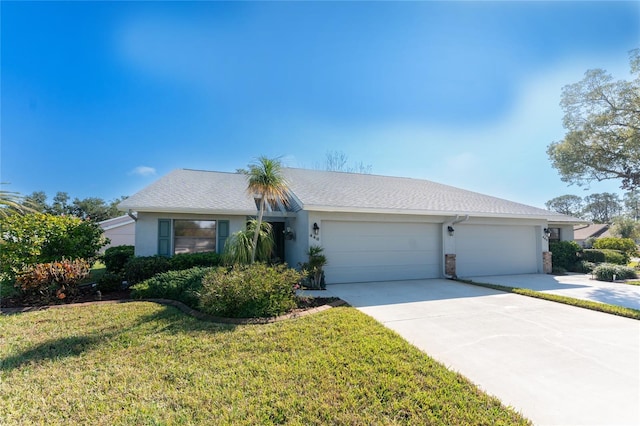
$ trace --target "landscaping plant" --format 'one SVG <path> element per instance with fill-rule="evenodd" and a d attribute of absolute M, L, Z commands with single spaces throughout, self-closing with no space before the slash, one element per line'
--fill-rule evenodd
<path fill-rule="evenodd" d="M 632 268 L 626 266 L 608 263 L 602 263 L 594 268 L 592 272 L 598 281 L 607 281 L 622 280 L 634 278 L 638 278 L 637 277 L 636 271 Z"/>
<path fill-rule="evenodd" d="M 257 263 L 250 265 L 238 265 L 228 268 L 220 267 L 204 276 L 199 305 L 200 310 L 209 314 L 221 317 L 244 318 L 268 317 L 282 315 L 296 307 L 296 298 L 295 291 L 302 277 L 300 273 L 284 265 L 269 266 L 265 264 Z"/>
<path fill-rule="evenodd" d="M 46 304 L 56 299 L 62 300 L 75 297 L 78 293 L 77 284 L 89 275 L 90 265 L 85 259 L 79 259 L 71 260 L 65 259 L 57 262 L 37 264 L 29 266 L 21 273 L 16 277 L 16 284 L 23 293 L 26 300 L 38 304 Z"/>
<path fill-rule="evenodd" d="M 197 308 L 199 303 L 199 295 L 202 288 L 202 282 L 205 275 L 215 270 L 213 267 L 195 267 L 189 269 L 178 271 L 170 271 L 158 274 L 153 277 L 133 286 L 132 289 L 131 297 L 136 299 L 151 298 L 164 298 L 180 301 L 193 308 Z"/>
<path fill-rule="evenodd" d="M 238 264 L 245 265 L 252 263 L 252 255 L 255 255 L 255 259 L 259 262 L 267 262 L 271 260 L 271 256 L 275 243 L 272 232 L 272 226 L 267 222 L 261 222 L 255 252 L 253 254 L 253 240 L 258 224 L 258 220 L 251 220 L 247 222 L 246 229 L 233 233 L 226 241 L 222 258 L 222 262 L 226 265 L 234 265 Z"/>
<path fill-rule="evenodd" d="M 127 245 L 112 246 L 105 250 L 103 257 L 103 259 L 107 272 L 124 275 L 124 269 L 127 262 L 134 257 L 134 246 Z"/>
<path fill-rule="evenodd" d="M 549 243 L 549 249 L 552 254 L 552 264 L 554 269 L 559 268 L 566 270 L 572 270 L 575 264 L 578 260 L 578 254 L 581 250 L 581 247 L 574 241 L 555 241 Z"/>
<path fill-rule="evenodd" d="M 0 250 L 0 271 L 13 277 L 31 265 L 59 261 L 63 259 L 84 259 L 91 263 L 96 259 L 98 250 L 108 243 L 101 228 L 95 223 L 70 216 L 57 216 L 38 213 L 22 215 L 14 214 L 4 217 L 0 217 L 0 223 L 2 250 Z"/>
<path fill-rule="evenodd" d="M 170 263 L 168 258 L 155 255 L 157 256 L 135 257 L 131 258 L 125 265 L 124 270 L 124 276 L 129 284 L 136 284 L 152 277 L 157 274 L 168 271 L 170 268 Z"/>
<path fill-rule="evenodd" d="M 312 245 L 307 252 L 308 262 L 304 263 L 300 265 L 301 269 L 305 275 L 303 282 L 304 286 L 310 289 L 325 289 L 326 287 L 323 268 L 327 263 L 327 258 L 323 253 L 324 249 L 320 246 L 316 245 Z"/>
<path fill-rule="evenodd" d="M 623 252 L 626 254 L 627 258 L 635 256 L 638 254 L 637 247 L 635 243 L 632 239 L 628 238 L 606 237 L 595 239 L 593 244 L 593 248 L 598 249 L 605 249 L 618 250 Z"/>

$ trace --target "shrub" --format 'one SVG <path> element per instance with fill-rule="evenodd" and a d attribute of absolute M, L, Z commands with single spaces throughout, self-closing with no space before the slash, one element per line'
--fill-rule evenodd
<path fill-rule="evenodd" d="M 60 300 L 77 295 L 77 284 L 89 275 L 90 265 L 85 259 L 79 259 L 71 260 L 65 259 L 61 261 L 49 263 L 43 263 L 29 266 L 17 276 L 16 283 L 24 294 L 27 300 L 38 303 L 49 303 L 54 296 Z"/>
<path fill-rule="evenodd" d="M 159 274 L 132 287 L 132 292 L 131 296 L 138 299 L 143 298 L 166 298 L 180 301 L 194 308 L 198 307 L 199 293 L 202 287 L 202 282 L 205 275 L 215 270 L 213 267 L 195 267 L 189 269 L 178 271 L 170 271 Z"/>
<path fill-rule="evenodd" d="M 586 249 L 581 252 L 581 256 L 582 260 L 594 263 L 601 263 L 605 262 L 605 255 L 603 251 L 596 249 Z"/>
<path fill-rule="evenodd" d="M 593 248 L 593 243 L 595 242 L 597 238 L 595 237 L 590 237 L 586 239 L 583 244 L 584 244 L 584 248 L 589 249 Z"/>
<path fill-rule="evenodd" d="M 324 249 L 320 246 L 312 245 L 306 253 L 308 257 L 308 262 L 301 264 L 300 267 L 304 275 L 303 283 L 306 288 L 313 289 L 324 289 L 326 288 L 324 271 L 323 268 L 327 263 L 327 258 L 323 253 Z"/>
<path fill-rule="evenodd" d="M 103 258 L 107 272 L 123 275 L 125 265 L 130 259 L 134 257 L 134 246 L 128 245 L 121 245 L 108 248 L 105 252 Z"/>
<path fill-rule="evenodd" d="M 170 270 L 183 270 L 195 267 L 211 267 L 220 265 L 220 255 L 214 252 L 203 252 L 199 253 L 190 253 L 178 254 L 170 258 L 169 259 Z"/>
<path fill-rule="evenodd" d="M 170 269 L 169 259 L 161 256 L 150 256 L 148 257 L 133 257 L 125 264 L 124 271 L 125 279 L 131 284 L 135 284 L 150 278 L 159 273 L 165 272 Z"/>
<path fill-rule="evenodd" d="M 549 248 L 552 254 L 552 262 L 553 268 L 562 268 L 566 270 L 570 270 L 578 260 L 578 254 L 581 250 L 581 247 L 574 241 L 555 241 L 549 243 Z"/>
<path fill-rule="evenodd" d="M 0 273 L 0 299 L 19 296 L 20 294 L 19 290 L 15 286 L 15 280 L 11 278 L 8 274 Z"/>
<path fill-rule="evenodd" d="M 594 268 L 593 273 L 596 277 L 597 280 L 604 281 L 614 281 L 614 274 L 616 280 L 620 280 L 633 278 L 637 277 L 635 270 L 632 268 L 621 265 L 612 264 L 608 263 L 603 263 Z"/>
<path fill-rule="evenodd" d="M 552 274 L 557 275 L 564 275 L 568 272 L 567 271 L 566 269 L 561 267 L 553 266 L 552 270 Z"/>
<path fill-rule="evenodd" d="M 628 238 L 606 237 L 602 237 L 604 238 L 599 238 L 594 242 L 593 247 L 596 249 L 607 249 L 618 250 L 624 252 L 629 257 L 637 255 L 637 247 L 635 243 L 632 239 Z"/>
<path fill-rule="evenodd" d="M 103 293 L 118 291 L 122 289 L 122 285 L 123 277 L 121 274 L 111 272 L 107 272 L 98 279 L 97 284 L 97 289 Z"/>
<path fill-rule="evenodd" d="M 14 276 L 29 266 L 38 264 L 55 262 L 64 259 L 84 259 L 90 262 L 96 259 L 98 250 L 105 245 L 108 241 L 104 236 L 102 229 L 96 223 L 69 216 L 57 216 L 46 214 L 38 213 L 23 215 L 13 214 L 0 218 L 0 227 L 2 235 L 2 250 L 0 250 L 0 271 Z"/>
<path fill-rule="evenodd" d="M 629 258 L 626 253 L 618 250 L 606 249 L 592 249 L 588 250 L 582 250 L 581 259 L 596 263 L 612 263 L 616 264 L 625 265 L 629 262 Z"/>
<path fill-rule="evenodd" d="M 574 270 L 575 272 L 586 273 L 591 273 L 595 267 L 595 263 L 589 261 L 583 260 L 581 260 L 575 263 Z"/>
<path fill-rule="evenodd" d="M 299 272 L 289 268 L 285 265 L 269 266 L 261 263 L 245 266 L 240 265 L 228 268 L 219 267 L 204 277 L 202 290 L 200 296 L 199 306 L 202 311 L 215 316 L 238 318 L 267 317 L 280 315 L 289 311 L 296 306 L 295 290 L 302 276 Z"/>
<path fill-rule="evenodd" d="M 611 263 L 621 265 L 627 265 L 630 259 L 628 255 L 624 252 L 618 250 L 608 249 L 601 249 L 605 257 L 605 263 Z"/>

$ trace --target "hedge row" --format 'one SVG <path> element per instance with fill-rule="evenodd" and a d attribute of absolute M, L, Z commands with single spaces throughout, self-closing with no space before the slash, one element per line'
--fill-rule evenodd
<path fill-rule="evenodd" d="M 132 298 L 166 298 L 181 301 L 187 305 L 212 315 L 221 317 L 238 318 L 268 317 L 281 315 L 296 307 L 295 291 L 302 277 L 300 273 L 283 265 L 269 266 L 262 264 L 227 267 L 196 267 L 180 271 L 171 271 L 159 274 L 154 277 L 133 286 Z"/>

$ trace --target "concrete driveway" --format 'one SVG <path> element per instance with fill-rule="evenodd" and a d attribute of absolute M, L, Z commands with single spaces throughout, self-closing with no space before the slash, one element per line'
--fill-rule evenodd
<path fill-rule="evenodd" d="M 513 407 L 536 424 L 545 425 L 640 425 L 640 321 L 620 317 L 446 280 L 428 280 L 330 285 L 327 292 L 346 301 L 391 329 L 435 359 L 467 377 L 487 392 L 496 396 L 505 404 Z"/>
<path fill-rule="evenodd" d="M 469 278 L 473 281 L 523 288 L 581 299 L 631 308 L 640 310 L 640 286 L 618 283 L 604 282 L 591 279 L 591 274 L 573 274 L 558 276 L 543 274 L 527 274 L 525 275 L 490 276 Z"/>

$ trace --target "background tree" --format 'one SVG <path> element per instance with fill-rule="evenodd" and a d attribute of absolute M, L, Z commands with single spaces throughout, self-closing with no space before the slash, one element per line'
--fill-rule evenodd
<path fill-rule="evenodd" d="M 372 165 L 365 165 L 362 161 L 351 163 L 347 154 L 342 151 L 327 151 L 325 155 L 325 161 L 323 167 L 316 167 L 329 171 L 336 171 L 353 173 L 368 174 L 372 173 Z"/>
<path fill-rule="evenodd" d="M 619 216 L 613 220 L 613 224 L 610 229 L 611 234 L 617 237 L 624 238 L 629 238 L 635 240 L 640 238 L 640 223 L 633 219 L 628 217 Z"/>
<path fill-rule="evenodd" d="M 640 187 L 640 49 L 635 49 L 630 52 L 630 64 L 631 72 L 634 77 L 631 81 L 615 80 L 602 69 L 587 70 L 583 80 L 577 83 L 565 86 L 562 91 L 561 105 L 564 111 L 563 125 L 568 131 L 562 141 L 554 142 L 548 146 L 547 153 L 553 165 L 559 172 L 563 181 L 580 185 L 596 180 L 621 179 L 622 189 L 632 189 Z"/>
<path fill-rule="evenodd" d="M 620 214 L 621 210 L 621 204 L 618 195 L 613 193 L 595 193 L 597 194 L 592 194 L 584 198 L 585 204 L 584 212 L 591 220 L 597 223 L 611 223 L 612 219 Z"/>
<path fill-rule="evenodd" d="M 53 203 L 49 207 L 46 212 L 55 215 L 71 215 L 72 213 L 71 207 L 69 203 L 70 198 L 67 192 L 58 191 L 53 199 Z"/>
<path fill-rule="evenodd" d="M 33 193 L 25 197 L 25 202 L 29 204 L 35 211 L 42 213 L 46 212 L 48 207 L 46 200 L 48 199 L 44 191 L 34 191 Z"/>
<path fill-rule="evenodd" d="M 637 221 L 640 217 L 640 192 L 634 190 L 628 192 L 624 194 L 623 198 L 625 213 L 628 217 L 632 218 Z"/>
<path fill-rule="evenodd" d="M 547 209 L 553 211 L 567 215 L 581 218 L 582 216 L 584 205 L 583 199 L 579 196 L 567 194 L 562 196 L 556 197 L 550 200 L 545 203 Z"/>
<path fill-rule="evenodd" d="M 98 222 L 120 216 L 122 213 L 117 209 L 117 205 L 128 197 L 122 196 L 107 203 L 102 198 L 94 197 L 90 197 L 82 199 L 75 197 L 71 203 L 69 193 L 58 191 L 54 198 L 52 204 L 47 204 L 47 197 L 44 191 L 36 191 L 25 197 L 25 204 L 33 208 L 34 211 L 56 215 L 73 216 Z"/>
<path fill-rule="evenodd" d="M 257 245 L 264 213 L 266 207 L 266 203 L 275 204 L 279 203 L 288 204 L 288 186 L 286 181 L 282 172 L 282 166 L 279 159 L 270 159 L 261 155 L 256 162 L 249 165 L 247 173 L 248 181 L 247 193 L 258 200 L 258 217 L 252 243 L 251 263 L 255 262 Z"/>

